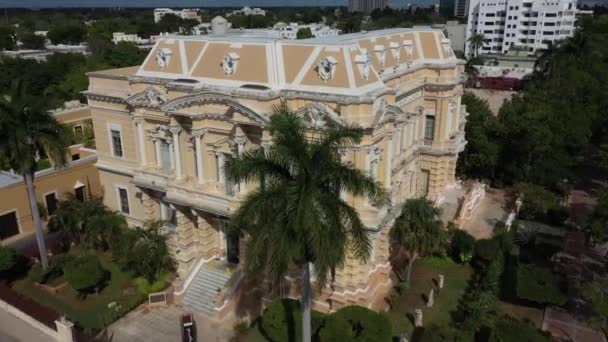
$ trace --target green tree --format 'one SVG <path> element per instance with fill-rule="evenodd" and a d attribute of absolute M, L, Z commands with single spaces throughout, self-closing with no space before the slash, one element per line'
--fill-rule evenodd
<path fill-rule="evenodd" d="M 44 270 L 48 267 L 47 253 L 34 184 L 34 178 L 38 163 L 41 157 L 46 156 L 57 165 L 63 165 L 66 160 L 66 151 L 71 138 L 65 127 L 56 121 L 55 117 L 44 110 L 40 99 L 27 96 L 19 84 L 10 95 L 4 94 L 0 95 L 0 155 L 7 161 L 11 168 L 23 176 L 25 182 L 41 260 Z"/>
<path fill-rule="evenodd" d="M 592 281 L 584 283 L 581 290 L 582 296 L 593 309 L 593 314 L 589 321 L 595 327 L 603 329 L 605 333 L 608 329 L 608 274 L 601 277 L 597 277 Z"/>
<path fill-rule="evenodd" d="M 587 241 L 589 243 L 600 243 L 608 240 L 608 189 L 603 189 L 600 193 L 597 199 L 597 204 L 583 228 L 585 232 Z"/>
<path fill-rule="evenodd" d="M 85 26 L 79 23 L 60 23 L 50 29 L 47 34 L 47 38 L 55 45 L 60 44 L 73 44 L 71 45 L 79 44 L 85 41 L 87 36 L 87 30 Z"/>
<path fill-rule="evenodd" d="M 169 251 L 166 243 L 165 236 L 160 232 L 163 225 L 163 221 L 152 221 L 145 224 L 144 228 L 137 227 L 133 229 L 125 229 L 119 234 L 120 238 L 112 247 L 112 251 L 113 257 L 122 268 L 132 271 L 139 276 L 144 277 L 150 284 L 157 280 L 162 271 L 171 266 L 171 261 Z"/>
<path fill-rule="evenodd" d="M 405 250 L 408 255 L 408 260 L 407 271 L 405 279 L 405 284 L 409 289 L 412 266 L 418 257 L 434 251 L 441 245 L 444 233 L 442 223 L 439 218 L 439 210 L 435 207 L 431 201 L 423 198 L 418 199 L 409 199 L 404 203 L 400 214 L 395 221 L 390 233 L 392 241 L 399 247 Z"/>
<path fill-rule="evenodd" d="M 312 34 L 312 32 L 310 28 L 306 27 L 306 28 L 299 29 L 297 33 L 297 39 L 308 39 L 313 37 Z"/>
<path fill-rule="evenodd" d="M 86 249 L 97 248 L 105 251 L 120 239 L 116 238 L 121 235 L 121 231 L 127 227 L 124 216 L 107 208 L 100 199 L 93 199 L 85 201 L 81 201 L 76 199 L 71 199 L 60 203 L 56 211 L 49 221 L 48 226 L 50 231 L 60 231 L 63 235 L 63 241 L 72 241 Z"/>
<path fill-rule="evenodd" d="M 0 274 L 9 271 L 13 268 L 17 261 L 17 257 L 15 249 L 11 247 L 6 247 L 0 246 Z"/>
<path fill-rule="evenodd" d="M 45 45 L 46 39 L 45 37 L 37 35 L 33 33 L 25 33 L 27 34 L 20 35 L 19 40 L 21 41 L 22 45 L 21 47 L 25 49 L 30 49 L 37 50 L 44 49 Z"/>
<path fill-rule="evenodd" d="M 16 41 L 15 32 L 14 28 L 5 26 L 0 26 L 0 51 L 7 50 L 13 50 L 16 46 Z"/>
<path fill-rule="evenodd" d="M 310 268 L 312 264 L 319 284 L 325 283 L 332 270 L 344 264 L 348 249 L 357 259 L 366 260 L 369 256 L 371 245 L 366 229 L 357 211 L 340 197 L 341 191 L 368 198 L 374 203 L 382 203 L 387 199 L 381 186 L 352 165 L 341 162 L 338 151 L 357 144 L 362 139 L 363 129 L 353 126 L 339 127 L 320 132 L 307 130 L 301 118 L 290 112 L 284 103 L 275 109 L 271 119 L 270 128 L 273 143 L 271 147 L 256 149 L 228 162 L 225 168 L 228 179 L 237 182 L 259 182 L 262 186 L 248 195 L 232 218 L 230 225 L 232 234 L 246 234 L 249 238 L 247 246 L 247 269 L 254 274 L 267 270 L 276 284 L 287 274 L 289 265 L 294 262 L 300 270 L 302 277 L 302 316 L 305 342 L 311 339 L 311 300 Z"/>
<path fill-rule="evenodd" d="M 498 130 L 498 123 L 496 118 L 491 111 L 487 102 L 467 91 L 462 97 L 462 102 L 466 107 L 468 114 L 465 130 L 467 144 L 463 153 L 459 156 L 457 167 L 458 173 L 468 178 L 489 179 L 494 179 L 494 171 L 499 157 L 500 147 L 497 142 Z"/>
<path fill-rule="evenodd" d="M 471 48 L 474 52 L 474 57 L 478 57 L 479 53 L 479 49 L 481 49 L 486 43 L 486 38 L 484 34 L 482 33 L 474 33 L 469 37 L 468 41 L 470 44 Z"/>
<path fill-rule="evenodd" d="M 141 65 L 147 55 L 147 52 L 138 48 L 135 44 L 127 42 L 121 42 L 113 47 L 105 51 L 104 56 L 104 61 L 112 67 L 124 67 Z"/>
<path fill-rule="evenodd" d="M 64 273 L 68 282 L 73 289 L 77 291 L 82 295 L 92 291 L 97 291 L 103 282 L 107 277 L 108 272 L 104 270 L 97 256 L 85 254 L 76 257 L 68 262 L 64 269 Z"/>

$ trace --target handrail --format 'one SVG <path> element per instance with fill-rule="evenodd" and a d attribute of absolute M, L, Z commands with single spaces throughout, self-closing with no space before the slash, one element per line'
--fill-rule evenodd
<path fill-rule="evenodd" d="M 201 257 L 200 259 L 195 266 L 186 279 L 180 291 L 174 291 L 174 295 L 180 296 L 185 292 L 198 273 L 205 262 L 205 260 Z"/>

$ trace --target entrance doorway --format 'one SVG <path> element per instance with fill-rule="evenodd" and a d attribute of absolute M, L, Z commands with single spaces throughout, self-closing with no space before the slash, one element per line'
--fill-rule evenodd
<path fill-rule="evenodd" d="M 227 235 L 226 237 L 227 243 L 227 262 L 235 264 L 239 263 L 239 256 L 240 252 L 239 245 L 239 239 L 238 235 L 234 236 Z"/>

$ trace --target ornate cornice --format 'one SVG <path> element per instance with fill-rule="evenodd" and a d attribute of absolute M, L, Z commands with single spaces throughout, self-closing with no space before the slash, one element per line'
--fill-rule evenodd
<path fill-rule="evenodd" d="M 266 126 L 270 121 L 265 115 L 258 113 L 247 107 L 241 104 L 231 96 L 223 94 L 210 92 L 204 92 L 178 98 L 167 102 L 160 107 L 160 109 L 170 114 L 177 115 L 183 115 L 201 117 L 199 118 L 209 117 L 218 119 L 222 115 L 212 114 L 198 114 L 192 115 L 178 112 L 181 109 L 195 105 L 207 103 L 218 103 L 226 105 L 241 113 L 256 123 L 262 126 Z"/>
<path fill-rule="evenodd" d="M 89 91 L 85 91 L 81 93 L 86 96 L 88 100 L 100 101 L 103 102 L 116 103 L 125 104 L 127 103 L 125 99 L 121 97 L 103 94 L 95 93 Z"/>

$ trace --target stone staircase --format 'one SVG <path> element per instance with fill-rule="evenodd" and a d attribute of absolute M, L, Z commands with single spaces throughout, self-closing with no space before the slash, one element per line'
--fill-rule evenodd
<path fill-rule="evenodd" d="M 225 269 L 217 269 L 207 265 L 203 265 L 200 269 L 187 289 L 184 298 L 183 303 L 195 311 L 213 314 L 215 305 L 214 301 L 218 293 L 218 289 L 223 289 L 231 276 Z"/>

